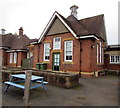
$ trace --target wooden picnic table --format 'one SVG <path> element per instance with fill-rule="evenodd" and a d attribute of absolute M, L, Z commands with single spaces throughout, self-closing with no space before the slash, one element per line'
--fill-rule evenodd
<path fill-rule="evenodd" d="M 25 89 L 25 85 L 21 85 L 21 83 L 25 83 L 26 75 L 24 74 L 14 74 L 16 75 L 11 75 L 11 77 L 9 81 L 4 82 L 7 86 L 6 85 L 5 92 L 7 92 L 7 91 L 9 87 L 9 86 L 13 86 L 18 88 Z M 45 82 L 43 79 L 45 78 L 43 77 L 33 75 L 31 76 L 30 85 L 30 89 L 34 89 L 42 86 L 44 89 L 45 91 L 46 89 L 45 83 L 46 84 L 48 84 L 48 82 Z M 19 79 L 16 81 L 12 80 L 15 78 Z"/>

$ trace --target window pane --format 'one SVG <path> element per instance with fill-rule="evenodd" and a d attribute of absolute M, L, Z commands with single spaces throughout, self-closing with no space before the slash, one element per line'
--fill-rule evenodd
<path fill-rule="evenodd" d="M 118 64 L 120 60 L 120 56 L 116 56 L 116 61 Z"/>
<path fill-rule="evenodd" d="M 72 61 L 72 41 L 66 41 L 65 44 L 65 56 L 66 54 L 65 60 L 70 61 Z"/>
<path fill-rule="evenodd" d="M 116 55 L 112 56 L 110 56 L 110 60 L 112 61 L 109 62 L 114 63 L 120 63 L 120 56 Z"/>
<path fill-rule="evenodd" d="M 60 49 L 61 47 L 61 38 L 59 37 L 55 37 L 53 40 L 53 48 L 56 49 Z"/>
<path fill-rule="evenodd" d="M 50 52 L 50 43 L 45 43 L 44 46 L 44 60 L 49 60 Z"/>
<path fill-rule="evenodd" d="M 111 62 L 114 62 L 114 56 L 111 56 Z"/>
<path fill-rule="evenodd" d="M 12 63 L 13 55 L 13 53 L 10 53 L 10 63 Z"/>
<path fill-rule="evenodd" d="M 17 53 L 15 51 L 14 56 L 14 63 L 17 63 Z"/>

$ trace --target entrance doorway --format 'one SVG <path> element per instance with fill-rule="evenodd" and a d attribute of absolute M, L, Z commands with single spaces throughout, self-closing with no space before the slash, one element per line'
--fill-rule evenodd
<path fill-rule="evenodd" d="M 60 69 L 60 53 L 54 53 L 53 56 L 53 70 L 55 71 L 59 71 Z"/>

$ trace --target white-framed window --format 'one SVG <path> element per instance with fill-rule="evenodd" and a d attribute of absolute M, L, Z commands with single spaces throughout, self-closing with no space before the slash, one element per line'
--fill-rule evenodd
<path fill-rule="evenodd" d="M 64 59 L 65 61 L 72 62 L 73 56 L 73 41 L 71 40 L 69 41 L 65 41 L 64 44 L 65 49 L 64 52 L 65 53 L 64 56 L 65 54 Z"/>
<path fill-rule="evenodd" d="M 100 43 L 97 43 L 97 63 L 104 63 L 104 51 L 102 46 L 102 42 L 100 40 Z"/>
<path fill-rule="evenodd" d="M 102 63 L 104 63 L 104 48 L 102 46 Z"/>
<path fill-rule="evenodd" d="M 13 53 L 10 53 L 10 63 L 14 62 L 13 61 Z"/>
<path fill-rule="evenodd" d="M 14 63 L 17 63 L 17 54 L 18 53 L 14 52 Z"/>
<path fill-rule="evenodd" d="M 32 52 L 28 52 L 27 54 L 27 58 L 29 58 L 33 56 L 33 53 Z"/>
<path fill-rule="evenodd" d="M 110 63 L 120 63 L 120 55 L 110 55 Z"/>
<path fill-rule="evenodd" d="M 54 38 L 53 39 L 53 49 L 61 49 L 61 37 L 56 37 Z"/>
<path fill-rule="evenodd" d="M 49 61 L 50 55 L 50 43 L 45 43 L 44 46 L 44 61 Z"/>
<path fill-rule="evenodd" d="M 97 63 L 99 63 L 99 44 L 97 42 Z"/>
<path fill-rule="evenodd" d="M 100 41 L 100 52 L 99 50 L 100 58 L 100 63 L 102 63 L 102 43 Z"/>

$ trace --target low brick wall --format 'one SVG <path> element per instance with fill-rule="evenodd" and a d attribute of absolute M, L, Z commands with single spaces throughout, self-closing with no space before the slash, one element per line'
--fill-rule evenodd
<path fill-rule="evenodd" d="M 49 84 L 49 85 L 58 86 L 56 87 L 70 88 L 74 87 L 78 85 L 79 85 L 79 74 L 69 73 L 55 72 L 45 71 L 33 70 L 32 74 L 35 75 L 39 76 L 44 77 L 44 80 L 50 83 Z M 17 69 L 11 70 L 13 69 L 9 70 L 11 69 L 5 70 L 3 68 L 2 73 L 2 80 L 3 82 L 8 80 L 10 79 L 10 75 L 13 74 L 21 74 L 25 72 L 26 71 L 28 70 L 24 69 L 19 70 L 21 69 Z"/>
<path fill-rule="evenodd" d="M 58 72 L 60 73 L 56 72 L 33 72 L 34 75 L 43 76 L 45 81 L 48 81 L 50 85 L 57 86 L 58 87 L 69 88 L 79 85 L 79 74 L 66 73 L 62 73 Z"/>

